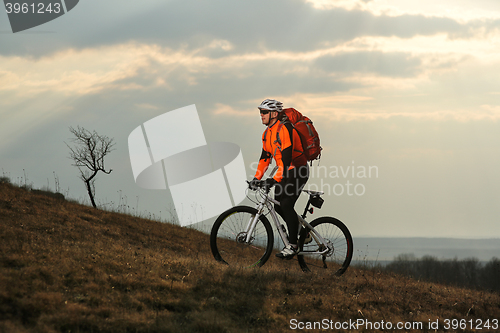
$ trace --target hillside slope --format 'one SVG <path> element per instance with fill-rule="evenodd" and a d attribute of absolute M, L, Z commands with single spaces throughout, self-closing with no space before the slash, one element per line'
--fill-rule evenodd
<path fill-rule="evenodd" d="M 37 194 L 6 184 L 0 184 L 0 332 L 288 332 L 291 328 L 312 327 L 319 321 L 330 328 L 344 324 L 344 331 L 354 330 L 348 322 L 363 319 L 375 325 L 403 322 L 409 325 L 421 322 L 423 331 L 430 331 L 428 323 L 437 321 L 443 331 L 448 319 L 466 320 L 467 331 L 472 331 L 480 321 L 489 320 L 490 330 L 494 319 L 500 319 L 500 295 L 425 283 L 401 277 L 351 268 L 340 279 L 327 274 L 306 274 L 301 272 L 296 261 L 282 262 L 273 258 L 261 269 L 237 270 L 216 263 L 210 253 L 208 236 L 195 230 L 104 211 Z M 357 330 L 374 331 L 366 323 Z"/>

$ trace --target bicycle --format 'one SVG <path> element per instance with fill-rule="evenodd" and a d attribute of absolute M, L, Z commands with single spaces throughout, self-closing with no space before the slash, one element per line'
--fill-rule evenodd
<path fill-rule="evenodd" d="M 255 192 L 256 201 L 252 200 L 247 193 L 247 197 L 256 204 L 256 208 L 248 206 L 238 206 L 228 209 L 219 216 L 212 227 L 210 238 L 211 251 L 216 260 L 231 266 L 248 267 L 260 267 L 265 264 L 270 257 L 274 246 L 274 236 L 271 224 L 266 216 L 270 215 L 279 236 L 285 246 L 289 244 L 285 226 L 279 222 L 278 216 L 272 204 L 280 204 L 269 195 L 270 189 L 265 189 L 262 182 L 258 182 Z M 299 220 L 298 244 L 299 250 L 297 258 L 302 271 L 307 272 L 311 271 L 310 267 L 326 269 L 331 268 L 335 275 L 340 276 L 346 271 L 351 261 L 353 252 L 353 243 L 351 235 L 344 223 L 333 217 L 320 217 L 309 223 L 305 220 L 308 213 L 313 213 L 313 207 L 320 208 L 324 201 L 321 197 L 324 193 L 319 191 L 301 190 L 309 195 L 303 214 L 298 216 Z"/>

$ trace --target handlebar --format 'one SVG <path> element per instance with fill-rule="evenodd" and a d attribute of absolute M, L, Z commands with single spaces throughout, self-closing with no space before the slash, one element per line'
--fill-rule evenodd
<path fill-rule="evenodd" d="M 252 190 L 256 190 L 264 187 L 264 180 L 254 180 L 250 181 L 246 181 L 248 185 L 248 188 Z"/>
<path fill-rule="evenodd" d="M 246 181 L 248 185 L 248 188 L 255 191 L 261 188 L 262 188 L 266 187 L 264 185 L 265 181 L 263 180 L 255 180 L 257 179 L 250 181 Z M 273 177 L 274 173 L 278 170 L 278 166 L 276 165 L 272 170 L 269 176 L 269 177 Z M 269 192 L 271 187 L 270 185 L 270 187 L 266 189 L 267 191 L 265 192 Z M 253 182 L 253 187 L 252 185 Z"/>
<path fill-rule="evenodd" d="M 263 189 L 264 191 L 265 189 L 266 194 L 270 192 L 271 188 L 276 184 L 271 184 L 267 185 L 265 180 L 253 180 L 251 181 L 247 181 L 248 187 L 248 189 L 255 191 Z"/>

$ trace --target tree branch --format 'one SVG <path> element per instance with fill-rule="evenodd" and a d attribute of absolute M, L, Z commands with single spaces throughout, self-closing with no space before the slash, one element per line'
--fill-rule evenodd
<path fill-rule="evenodd" d="M 110 174 L 113 170 L 106 171 L 104 167 L 104 157 L 114 150 L 115 143 L 113 138 L 110 138 L 104 135 L 100 135 L 95 131 L 91 132 L 82 127 L 78 126 L 76 128 L 70 127 L 69 130 L 75 136 L 70 140 L 76 145 L 72 147 L 66 143 L 70 151 L 69 157 L 75 162 L 71 165 L 78 167 L 80 173 L 80 177 L 85 183 L 93 206 L 96 207 L 94 199 L 95 189 L 94 183 L 96 175 L 100 171 L 106 174 Z"/>

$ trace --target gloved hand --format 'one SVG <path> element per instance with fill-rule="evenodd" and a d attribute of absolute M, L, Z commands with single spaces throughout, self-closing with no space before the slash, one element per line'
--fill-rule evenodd
<path fill-rule="evenodd" d="M 249 182 L 248 181 L 248 185 L 249 189 L 253 190 L 257 190 L 258 188 L 258 183 L 261 181 L 256 178 L 253 178 L 253 180 Z"/>
<path fill-rule="evenodd" d="M 275 185 L 278 182 L 272 178 L 269 178 L 265 180 L 264 179 L 263 186 L 267 192 L 271 189 L 271 187 Z"/>

